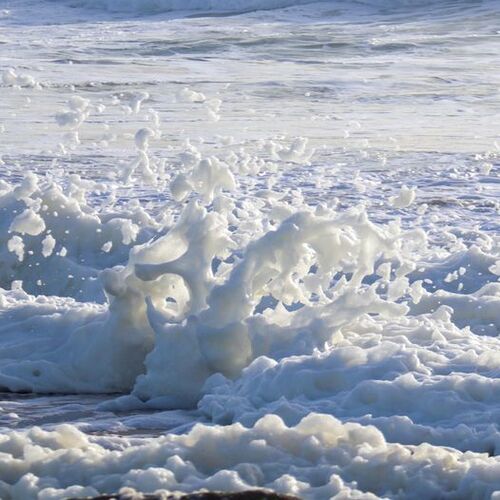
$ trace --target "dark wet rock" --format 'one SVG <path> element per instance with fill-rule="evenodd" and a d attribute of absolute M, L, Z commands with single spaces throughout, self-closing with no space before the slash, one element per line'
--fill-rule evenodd
<path fill-rule="evenodd" d="M 187 494 L 152 494 L 130 493 L 108 494 L 86 499 L 89 500 L 300 500 L 298 497 L 281 494 L 266 490 L 251 490 L 240 492 L 202 492 Z M 70 500 L 77 500 L 75 499 L 67 499 Z"/>

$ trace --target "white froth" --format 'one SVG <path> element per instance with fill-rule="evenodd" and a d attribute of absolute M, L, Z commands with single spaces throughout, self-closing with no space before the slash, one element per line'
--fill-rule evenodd
<path fill-rule="evenodd" d="M 7 51 L 2 70 L 3 122 L 0 183 L 0 391 L 11 392 L 0 401 L 0 498 L 17 500 L 90 497 L 121 490 L 123 494 L 266 488 L 304 498 L 496 498 L 500 489 L 500 353 L 500 239 L 498 235 L 498 145 L 492 140 L 498 82 L 491 42 L 494 20 L 486 2 L 467 7 L 468 23 L 456 22 L 465 4 L 446 4 L 439 20 L 422 10 L 393 14 L 393 6 L 412 5 L 410 1 L 324 2 L 305 7 L 306 2 L 287 0 L 67 0 L 55 2 L 24 2 L 31 24 L 22 25 L 17 6 L 5 17 L 7 34 L 0 44 Z M 140 14 L 192 10 L 198 14 L 175 20 L 176 15 L 144 16 Z M 217 15 L 288 6 L 294 9 L 229 16 Z M 36 14 L 53 11 L 49 27 Z"/>

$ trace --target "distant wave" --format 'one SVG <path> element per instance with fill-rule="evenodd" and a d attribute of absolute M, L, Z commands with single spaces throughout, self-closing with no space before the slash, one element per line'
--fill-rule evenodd
<path fill-rule="evenodd" d="M 226 12 L 246 12 L 256 10 L 269 10 L 317 2 L 317 0 L 73 0 L 68 3 L 75 6 L 102 9 L 113 12 L 155 13 L 177 11 L 203 11 Z"/>
<path fill-rule="evenodd" d="M 73 6 L 101 9 L 113 12 L 131 12 L 139 14 L 148 14 L 164 12 L 183 11 L 227 12 L 234 13 L 246 12 L 256 10 L 269 10 L 314 3 L 321 3 L 316 0 L 70 0 L 69 4 Z M 359 0 L 359 3 L 371 4 L 381 6 L 389 4 L 403 6 L 419 5 L 439 2 L 439 0 Z M 332 2 L 336 0 L 323 0 L 321 2 Z"/>

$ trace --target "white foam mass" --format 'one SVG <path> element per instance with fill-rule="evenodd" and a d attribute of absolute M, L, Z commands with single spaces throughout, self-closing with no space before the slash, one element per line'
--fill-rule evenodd
<path fill-rule="evenodd" d="M 484 427 L 484 412 L 497 419 L 500 387 L 493 375 L 499 362 L 500 290 L 494 274 L 499 257 L 498 241 L 484 237 L 483 246 L 438 253 L 422 228 L 403 229 L 398 221 L 374 224 L 362 205 L 345 210 L 303 204 L 299 196 L 287 210 L 280 198 L 261 194 L 246 201 L 247 211 L 236 210 L 232 197 L 238 193 L 236 174 L 247 171 L 252 175 L 267 165 L 254 158 L 252 169 L 248 157 L 204 157 L 189 143 L 170 189 L 178 201 L 189 197 L 175 223 L 166 225 L 132 211 L 95 212 L 86 202 L 85 190 L 94 187 L 72 176 L 68 197 L 60 187 L 32 173 L 17 184 L 7 185 L 0 198 L 5 250 L 1 255 L 1 300 L 0 387 L 8 391 L 46 393 L 125 393 L 101 406 L 107 411 L 138 408 L 195 409 L 208 420 L 228 427 L 197 426 L 188 434 L 131 444 L 93 441 L 72 426 L 2 436 L 0 447 L 4 452 L 0 490 L 14 498 L 92 495 L 126 486 L 143 491 L 213 489 L 239 490 L 259 486 L 312 498 L 368 491 L 376 495 L 431 496 L 445 487 L 462 499 L 472 491 L 487 495 L 499 487 L 497 454 L 499 434 Z M 305 154 L 307 141 L 293 141 L 289 147 L 270 140 L 265 150 L 290 162 L 308 164 L 313 153 Z M 467 286 L 459 293 L 441 288 L 431 292 L 421 285 L 429 278 L 445 287 L 462 278 Z M 134 136 L 138 151 L 146 151 L 153 132 L 143 128 Z M 64 477 L 57 472 L 59 463 L 66 463 Z M 126 451 L 110 451 L 114 447 L 128 446 Z M 22 448 L 12 447 L 15 438 Z"/>
<path fill-rule="evenodd" d="M 202 103 L 207 99 L 203 93 L 197 92 L 187 87 L 185 87 L 178 91 L 176 95 L 176 100 L 183 102 L 191 102 Z"/>
<path fill-rule="evenodd" d="M 467 69 L 467 87 L 443 76 L 485 41 L 471 18 L 463 30 L 467 52 L 458 40 L 412 16 L 402 31 L 399 16 L 382 25 L 366 15 L 354 28 L 349 13 L 322 5 L 323 17 L 301 8 L 300 34 L 290 29 L 293 12 L 172 20 L 115 16 L 70 9 L 75 19 L 93 15 L 100 21 L 59 26 L 57 15 L 48 28 L 13 26 L 46 67 L 40 99 L 34 98 L 33 134 L 15 134 L 33 120 L 25 95 L 34 93 L 7 70 L 2 89 L 9 99 L 9 112 L 0 109 L 5 126 L 0 187 L 0 393 L 0 499 L 64 499 L 113 493 L 270 489 L 307 499 L 338 498 L 498 498 L 500 490 L 500 319 L 500 239 L 497 233 L 497 151 L 470 154 L 473 133 L 488 140 L 494 93 L 484 82 L 488 65 L 478 56 L 479 79 Z M 74 4 L 138 13 L 178 9 L 239 10 L 297 4 L 277 1 L 205 2 L 70 0 Z M 457 128 L 443 127 L 443 143 L 452 150 L 464 136 L 463 153 L 446 150 L 422 123 L 431 115 L 437 126 L 457 119 Z M 478 91 L 464 133 L 465 87 Z M 451 11 L 461 9 L 453 1 L 443 23 L 449 30 Z M 411 78 L 406 53 L 418 78 Z M 477 126 L 484 112 L 488 129 Z M 487 19 L 481 3 L 478 16 Z"/>
<path fill-rule="evenodd" d="M 149 492 L 193 491 L 201 488 L 226 491 L 240 491 L 262 487 L 293 494 L 305 498 L 430 498 L 440 496 L 443 491 L 458 498 L 488 498 L 497 489 L 500 461 L 483 454 L 434 447 L 428 444 L 408 446 L 387 442 L 382 433 L 373 427 L 350 423 L 343 424 L 334 417 L 312 413 L 290 428 L 277 415 L 267 415 L 249 429 L 237 423 L 226 427 L 198 425 L 184 435 L 170 434 L 152 441 L 132 442 L 125 438 L 114 438 L 113 450 L 98 438 L 91 438 L 69 425 L 58 426 L 51 432 L 35 427 L 26 432 L 1 435 L 2 467 L 0 471 L 0 494 L 18 498 L 63 498 L 96 495 L 101 491 L 113 491 L 125 485 L 124 493 L 133 494 L 134 490 Z"/>
<path fill-rule="evenodd" d="M 401 187 L 399 194 L 395 196 L 389 198 L 390 204 L 395 208 L 401 209 L 406 208 L 411 205 L 414 201 L 416 197 L 416 188 L 410 188 L 405 185 Z"/>
<path fill-rule="evenodd" d="M 8 230 L 12 232 L 17 232 L 23 234 L 28 234 L 34 236 L 38 235 L 45 230 L 45 224 L 42 218 L 36 213 L 31 209 L 27 209 L 15 217 L 12 222 Z"/>
<path fill-rule="evenodd" d="M 42 240 L 42 254 L 44 257 L 48 257 L 52 254 L 56 244 L 56 240 L 49 234 Z"/>
<path fill-rule="evenodd" d="M 25 88 L 35 88 L 40 89 L 40 84 L 35 79 L 32 75 L 25 73 L 21 73 L 16 70 L 12 68 L 8 68 L 2 72 L 2 83 L 7 86 L 11 86 Z"/>

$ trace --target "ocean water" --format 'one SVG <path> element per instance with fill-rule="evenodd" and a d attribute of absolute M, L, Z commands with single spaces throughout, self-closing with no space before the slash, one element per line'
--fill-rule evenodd
<path fill-rule="evenodd" d="M 381 0 L 312 2 L 295 0 L 0 0 L 0 499 L 63 499 L 127 492 L 270 489 L 304 498 L 500 499 L 500 3 L 496 1 Z"/>

